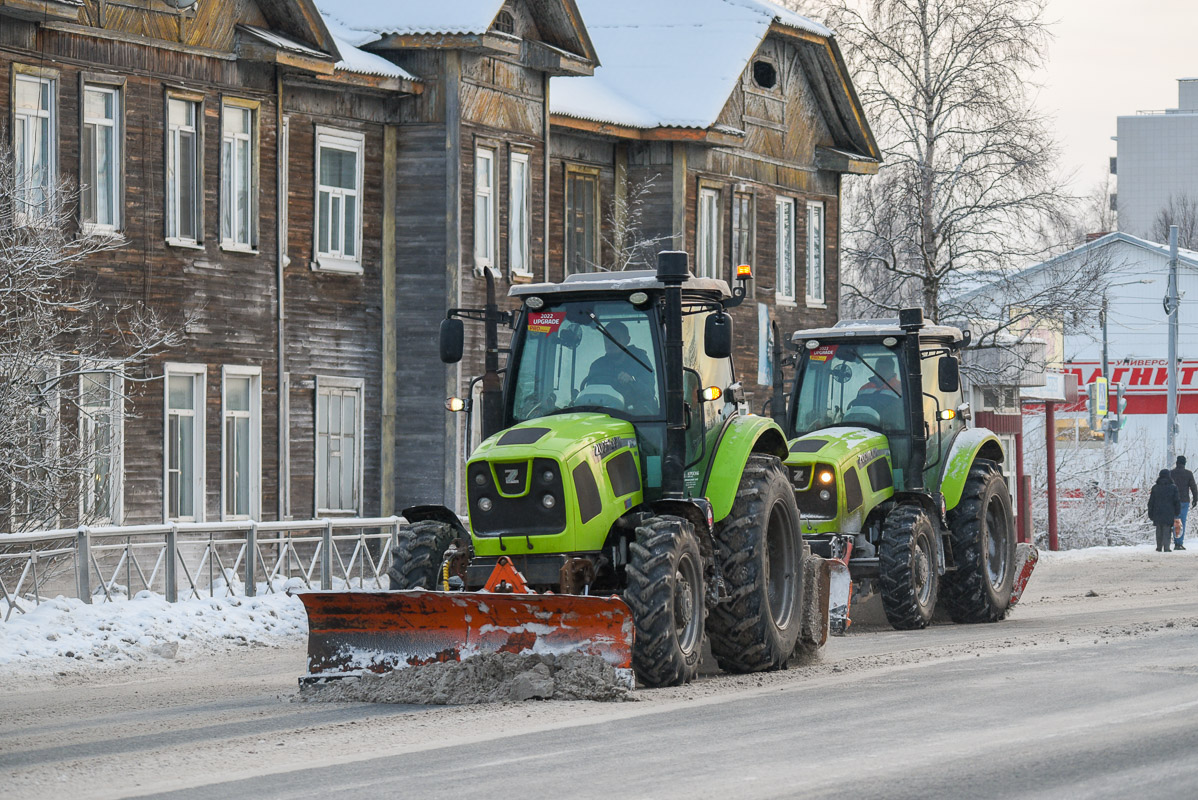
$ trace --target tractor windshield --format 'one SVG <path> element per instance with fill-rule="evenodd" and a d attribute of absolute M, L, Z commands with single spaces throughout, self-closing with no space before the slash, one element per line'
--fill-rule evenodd
<path fill-rule="evenodd" d="M 626 418 L 658 418 L 662 412 L 658 349 L 651 307 L 637 308 L 625 300 L 572 300 L 527 313 L 524 318 L 523 344 L 520 350 L 512 399 L 513 420 L 522 421 L 564 410 L 593 409 L 617 412 Z"/>
<path fill-rule="evenodd" d="M 906 416 L 904 412 L 902 372 L 898 353 L 880 343 L 824 344 L 805 351 L 794 413 L 794 435 L 799 436 L 823 428 L 840 425 L 865 427 L 887 433 L 900 433 L 906 430 Z"/>

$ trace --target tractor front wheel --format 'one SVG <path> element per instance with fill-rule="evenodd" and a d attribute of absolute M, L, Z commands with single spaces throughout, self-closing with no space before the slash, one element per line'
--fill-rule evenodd
<path fill-rule="evenodd" d="M 882 605 L 888 620 L 895 629 L 902 630 L 922 629 L 930 623 L 937 599 L 938 573 L 934 526 L 925 509 L 915 505 L 900 505 L 889 513 L 883 524 L 879 553 L 879 580 Z"/>
<path fill-rule="evenodd" d="M 400 527 L 396 544 L 391 551 L 391 562 L 388 573 L 391 590 L 425 589 L 434 590 L 438 588 L 439 572 L 445 552 L 458 534 L 448 523 L 431 520 L 423 520 Z"/>
<path fill-rule="evenodd" d="M 979 460 L 971 467 L 959 504 L 947 514 L 956 569 L 945 575 L 941 596 L 954 622 L 963 623 L 993 622 L 1003 619 L 1009 608 L 1013 585 L 1016 544 L 1011 502 L 1007 486 L 996 465 L 991 461 Z"/>
<path fill-rule="evenodd" d="M 785 468 L 775 456 L 757 454 L 750 456 L 729 515 L 716 526 L 714 534 L 720 551 L 721 567 L 729 598 L 713 608 L 709 624 L 709 635 L 713 657 L 724 671 L 743 673 L 784 668 L 795 648 L 801 628 L 803 553 L 799 514 Z"/>
<path fill-rule="evenodd" d="M 652 687 L 686 684 L 695 678 L 700 660 L 705 621 L 703 564 L 692 524 L 683 518 L 668 516 L 652 517 L 636 529 L 636 539 L 630 543 L 630 558 L 626 569 L 627 583 L 623 598 L 633 613 L 635 632 L 632 660 L 636 675 L 643 684 Z"/>

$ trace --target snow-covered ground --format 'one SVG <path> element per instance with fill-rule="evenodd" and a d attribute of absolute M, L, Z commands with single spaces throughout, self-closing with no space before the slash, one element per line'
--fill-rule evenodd
<path fill-rule="evenodd" d="M 89 604 L 59 596 L 23 613 L 14 612 L 7 622 L 0 621 L 0 673 L 76 672 L 126 667 L 138 662 L 181 660 L 242 646 L 304 645 L 308 626 L 301 601 L 282 592 L 251 598 L 247 597 L 205 598 L 169 603 L 160 595 L 142 591 L 130 600 Z M 0 615 L 7 610 L 0 602 Z"/>
<path fill-rule="evenodd" d="M 130 600 L 90 604 L 59 596 L 23 613 L 14 612 L 8 622 L 0 622 L 0 675 L 93 671 L 190 658 L 245 647 L 280 646 L 306 648 L 306 617 L 299 599 L 281 592 L 254 597 L 229 597 L 168 603 L 159 595 L 143 591 Z M 1118 547 L 1099 547 L 1057 552 L 1041 551 L 1041 566 L 1088 561 L 1100 562 L 1131 558 L 1184 558 L 1198 553 L 1198 540 L 1193 551 L 1174 554 L 1155 554 L 1153 544 Z M 1034 596 L 1036 579 L 1034 574 L 1028 595 Z M 6 610 L 0 602 L 0 617 Z"/>

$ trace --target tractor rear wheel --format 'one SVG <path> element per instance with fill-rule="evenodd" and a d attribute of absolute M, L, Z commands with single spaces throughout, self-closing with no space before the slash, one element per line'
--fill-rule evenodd
<path fill-rule="evenodd" d="M 1013 586 L 1016 545 L 1011 501 L 1005 481 L 994 462 L 978 459 L 971 468 L 959 504 L 947 515 L 956 570 L 945 575 L 941 596 L 953 621 L 960 623 L 994 622 L 1002 619 L 1008 611 Z"/>
<path fill-rule="evenodd" d="M 917 505 L 900 505 L 891 511 L 883 523 L 879 553 L 879 580 L 882 605 L 888 620 L 895 629 L 902 630 L 922 629 L 931 621 L 937 598 L 938 572 L 934 526 L 926 511 Z"/>
<path fill-rule="evenodd" d="M 627 585 L 622 597 L 633 612 L 635 631 L 632 660 L 637 677 L 645 685 L 655 687 L 686 684 L 695 678 L 700 660 L 705 618 L 703 565 L 697 540 L 691 522 L 682 518 L 665 515 L 651 518 L 636 529 L 636 537 L 629 546 L 629 562 L 626 569 Z"/>
<path fill-rule="evenodd" d="M 781 461 L 772 455 L 755 454 L 749 457 L 730 513 L 713 531 L 720 551 L 722 573 L 730 597 L 713 608 L 708 627 L 712 653 L 720 667 L 727 672 L 744 673 L 784 668 L 796 645 L 801 628 L 803 553 L 799 514 L 793 490 Z"/>
<path fill-rule="evenodd" d="M 458 533 L 447 523 L 431 520 L 423 520 L 400 527 L 396 544 L 391 551 L 391 564 L 387 572 L 391 590 L 403 590 L 421 588 L 431 590 L 437 589 L 440 570 L 444 554 Z"/>

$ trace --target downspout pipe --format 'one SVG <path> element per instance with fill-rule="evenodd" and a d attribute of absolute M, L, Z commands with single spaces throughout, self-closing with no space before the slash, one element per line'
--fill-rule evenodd
<path fill-rule="evenodd" d="M 289 122 L 284 112 L 284 89 L 282 73 L 276 70 L 276 229 L 277 339 L 277 420 L 278 424 L 277 445 L 277 520 L 290 518 L 289 417 L 289 375 L 287 370 L 285 326 L 286 320 L 285 291 L 285 269 L 290 261 L 287 255 L 287 240 L 289 137 Z"/>
<path fill-rule="evenodd" d="M 665 371 L 666 388 L 665 392 L 667 429 L 662 471 L 663 499 L 685 499 L 683 475 L 686 445 L 686 431 L 683 380 L 682 301 L 682 284 L 689 278 L 688 255 L 682 251 L 663 251 L 658 254 L 657 278 L 665 287 L 663 312 Z"/>

